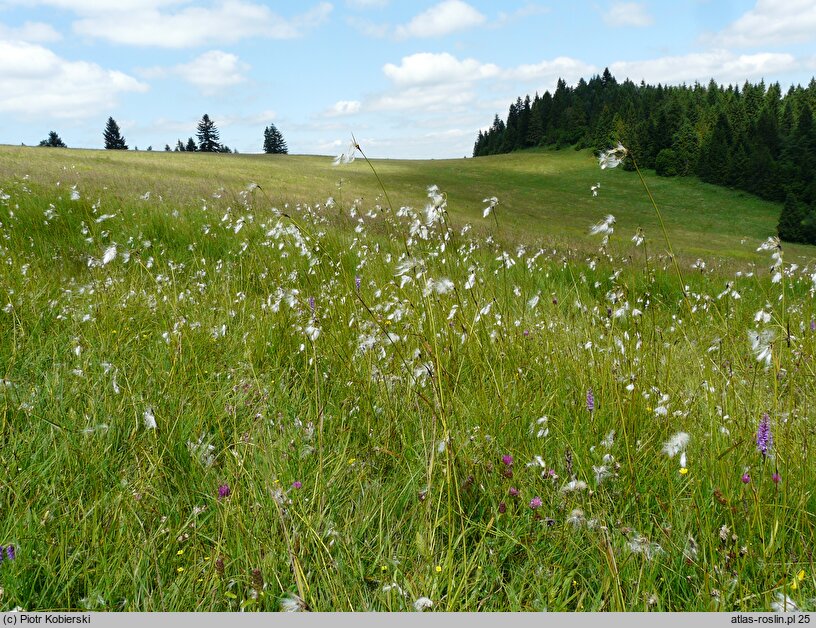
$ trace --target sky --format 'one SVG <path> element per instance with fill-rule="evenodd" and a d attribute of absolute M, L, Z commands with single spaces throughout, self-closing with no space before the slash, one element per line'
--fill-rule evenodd
<path fill-rule="evenodd" d="M 218 127 L 222 142 L 242 153 L 261 153 L 264 127 L 273 122 L 287 141 L 290 153 L 336 155 L 346 151 L 352 132 L 370 158 L 445 158 L 469 156 L 479 130 L 488 128 L 497 112 L 503 118 L 515 97 L 553 89 L 559 76 L 571 84 L 609 69 L 618 80 L 670 84 L 716 81 L 727 84 L 760 81 L 805 85 L 816 72 L 816 0 L 537 1 L 439 0 L 400 2 L 393 0 L 276 1 L 269 0 L 0 0 L 0 144 L 36 144 L 54 129 L 70 147 L 103 148 L 102 135 L 108 116 L 115 117 L 130 147 L 161 149 L 194 135 L 198 121 L 206 112 Z"/>

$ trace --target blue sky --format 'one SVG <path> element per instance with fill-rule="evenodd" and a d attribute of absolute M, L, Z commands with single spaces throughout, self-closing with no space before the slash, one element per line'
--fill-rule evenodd
<path fill-rule="evenodd" d="M 102 131 L 108 115 L 117 119 L 130 147 L 162 149 L 194 134 L 197 122 L 205 112 L 217 123 L 222 141 L 241 152 L 261 152 L 263 128 L 272 121 L 282 131 L 292 153 L 337 155 L 346 148 L 352 131 L 371 157 L 440 158 L 470 155 L 477 132 L 490 124 L 495 113 L 505 116 L 509 103 L 519 95 L 553 89 L 558 76 L 572 84 L 610 67 L 615 77 L 655 83 L 708 82 L 778 81 L 784 86 L 808 82 L 816 72 L 816 3 L 812 0 L 710 0 L 621 2 L 601 0 L 559 2 L 456 0 L 401 2 L 395 0 L 275 1 L 251 0 L 0 0 L 0 144 L 36 144 L 55 129 L 70 147 L 102 148 Z"/>

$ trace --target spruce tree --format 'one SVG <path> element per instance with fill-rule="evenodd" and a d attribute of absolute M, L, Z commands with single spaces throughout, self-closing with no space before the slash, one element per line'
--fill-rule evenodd
<path fill-rule="evenodd" d="M 781 213 L 777 229 L 780 239 L 790 242 L 804 242 L 805 230 L 803 223 L 806 213 L 804 208 L 793 193 L 788 193 Z"/>
<path fill-rule="evenodd" d="M 179 139 L 178 141 L 177 139 L 177 144 L 174 150 L 176 152 L 185 152 L 186 150 L 185 144 Z"/>
<path fill-rule="evenodd" d="M 194 152 L 198 150 L 198 149 L 194 140 L 191 136 L 187 142 L 186 147 L 186 151 L 189 152 Z"/>
<path fill-rule="evenodd" d="M 288 149 L 286 143 L 282 135 L 273 123 L 264 129 L 264 143 L 263 148 L 265 153 L 270 154 L 288 154 Z"/>
<path fill-rule="evenodd" d="M 110 150 L 127 150 L 128 146 L 126 145 L 124 137 L 121 135 L 119 126 L 113 118 L 109 116 L 103 135 L 104 139 L 105 149 Z"/>
<path fill-rule="evenodd" d="M 214 122 L 205 113 L 198 125 L 196 134 L 199 141 L 198 148 L 199 152 L 218 152 L 220 147 L 219 140 L 219 133 Z"/>
<path fill-rule="evenodd" d="M 50 147 L 58 147 L 67 148 L 66 145 L 55 131 L 50 131 L 47 139 L 43 140 L 39 143 L 39 146 Z"/>

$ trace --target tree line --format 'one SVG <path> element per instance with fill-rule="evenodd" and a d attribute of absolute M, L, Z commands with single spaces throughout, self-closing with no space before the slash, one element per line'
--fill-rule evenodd
<path fill-rule="evenodd" d="M 208 115 L 204 114 L 197 126 L 196 137 L 198 142 L 191 136 L 185 143 L 181 139 L 177 140 L 175 148 L 171 149 L 170 145 L 166 144 L 164 150 L 168 152 L 202 152 L 237 153 L 237 150 L 230 149 L 227 145 L 220 142 L 220 134 L 214 122 Z M 273 123 L 264 129 L 263 149 L 266 154 L 288 154 L 288 147 L 283 136 Z M 128 146 L 119 126 L 113 118 L 109 116 L 103 134 L 105 150 L 128 150 Z M 56 131 L 50 131 L 48 137 L 40 142 L 38 146 L 68 148 Z M 146 149 L 152 151 L 152 145 Z"/>
<path fill-rule="evenodd" d="M 510 105 L 506 121 L 496 115 L 490 129 L 479 132 L 473 151 L 474 157 L 503 153 L 540 146 L 606 149 L 620 141 L 631 151 L 639 167 L 653 168 L 660 176 L 697 176 L 704 181 L 743 190 L 768 200 L 784 203 L 777 231 L 783 240 L 816 244 L 816 127 L 812 116 L 816 103 L 816 79 L 811 79 L 807 87 L 795 86 L 783 92 L 778 82 L 723 86 L 715 83 L 674 86 L 636 84 L 629 80 L 619 83 L 608 70 L 571 88 L 560 78 L 554 91 L 518 99 Z M 630 158 L 623 167 L 634 168 Z"/>

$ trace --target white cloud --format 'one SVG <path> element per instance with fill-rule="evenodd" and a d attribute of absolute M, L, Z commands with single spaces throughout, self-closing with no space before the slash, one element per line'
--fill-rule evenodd
<path fill-rule="evenodd" d="M 558 57 L 552 60 L 545 60 L 535 64 L 523 64 L 506 72 L 504 76 L 509 79 L 524 82 L 534 81 L 555 84 L 558 78 L 562 78 L 568 82 L 575 82 L 582 77 L 586 78 L 597 72 L 597 68 L 593 65 L 568 57 Z"/>
<path fill-rule="evenodd" d="M 30 42 L 50 42 L 59 41 L 62 37 L 55 29 L 48 24 L 40 22 L 33 22 L 27 21 L 22 26 L 16 27 L 9 27 L 0 23 L 0 40 L 10 40 Z"/>
<path fill-rule="evenodd" d="M 354 100 L 349 101 L 345 100 L 338 101 L 329 108 L 325 114 L 326 116 L 333 117 L 357 114 L 361 109 L 361 102 Z"/>
<path fill-rule="evenodd" d="M 493 64 L 483 64 L 474 59 L 459 60 L 448 53 L 418 53 L 403 58 L 399 66 L 390 63 L 383 66 L 383 73 L 399 87 L 422 85 L 432 85 L 468 81 L 497 76 L 500 71 L 499 67 Z"/>
<path fill-rule="evenodd" d="M 115 107 L 120 94 L 130 92 L 145 92 L 149 87 L 134 78 L 119 71 L 107 70 L 94 63 L 79 61 L 66 61 L 42 46 L 20 42 L 0 41 L 0 110 L 28 118 L 46 117 L 79 119 L 95 115 L 105 110 Z"/>
<path fill-rule="evenodd" d="M 678 84 L 684 82 L 690 83 L 695 81 L 706 82 L 712 78 L 722 83 L 741 83 L 746 80 L 757 80 L 763 78 L 770 78 L 780 74 L 798 69 L 801 64 L 793 55 L 785 53 L 762 53 L 747 55 L 737 55 L 727 50 L 717 50 L 708 52 L 658 58 L 650 60 L 627 62 L 615 62 L 609 66 L 611 72 L 619 81 L 627 77 L 636 82 L 644 80 L 648 83 Z"/>
<path fill-rule="evenodd" d="M 368 108 L 373 111 L 410 111 L 417 115 L 429 112 L 444 112 L 451 114 L 456 112 L 466 105 L 473 103 L 476 99 L 476 95 L 468 85 L 456 84 L 442 84 L 429 87 L 413 87 L 383 94 L 373 100 Z"/>
<path fill-rule="evenodd" d="M 346 0 L 346 5 L 352 8 L 358 9 L 381 8 L 385 7 L 389 4 L 389 0 Z"/>
<path fill-rule="evenodd" d="M 246 78 L 243 74 L 249 70 L 250 66 L 240 60 L 236 55 L 218 50 L 213 50 L 204 53 L 191 61 L 168 68 L 151 68 L 143 70 L 139 73 L 146 78 L 164 78 L 170 76 L 176 76 L 198 88 L 203 93 L 208 95 L 215 94 L 225 88 L 244 82 Z"/>
<path fill-rule="evenodd" d="M 615 27 L 627 26 L 640 27 L 645 27 L 653 24 L 653 18 L 648 14 L 644 5 L 633 2 L 615 2 L 603 16 L 603 20 L 607 25 Z"/>
<path fill-rule="evenodd" d="M 495 25 L 499 27 L 507 25 L 523 19 L 546 14 L 550 12 L 550 8 L 545 6 L 534 3 L 529 3 L 511 12 L 499 11 Z"/>
<path fill-rule="evenodd" d="M 120 44 L 180 48 L 220 43 L 230 43 L 251 37 L 282 39 L 296 38 L 323 23 L 332 11 L 332 4 L 323 1 L 304 12 L 291 18 L 284 18 L 272 12 L 266 5 L 244 0 L 219 0 L 207 6 L 178 6 L 187 4 L 186 0 L 87 0 L 27 0 L 29 4 L 42 4 L 75 12 L 80 18 L 73 23 L 73 30 L 79 34 Z"/>
<path fill-rule="evenodd" d="M 486 21 L 485 17 L 474 8 L 461 0 L 446 0 L 432 7 L 416 16 L 408 23 L 397 27 L 395 31 L 396 36 L 400 38 L 423 38 L 443 36 L 457 31 L 480 25 Z"/>
<path fill-rule="evenodd" d="M 800 42 L 816 42 L 816 4 L 811 0 L 757 0 L 755 7 L 743 15 L 739 19 L 713 38 L 717 44 L 725 46 L 754 47 L 770 44 Z"/>

